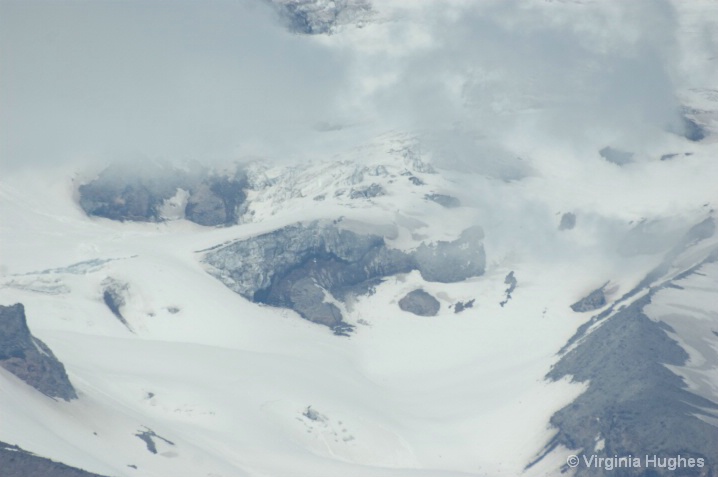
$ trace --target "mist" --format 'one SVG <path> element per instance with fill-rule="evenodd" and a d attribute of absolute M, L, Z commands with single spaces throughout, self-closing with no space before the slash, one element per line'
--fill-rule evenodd
<path fill-rule="evenodd" d="M 30 163 L 61 161 L 81 155 L 114 158 L 136 153 L 167 159 L 228 159 L 244 152 L 261 153 L 266 149 L 277 155 L 288 149 L 328 113 L 346 72 L 338 55 L 309 38 L 291 34 L 282 27 L 274 11 L 262 2 L 247 1 L 177 2 L 116 1 L 104 2 L 3 2 L 0 29 L 2 52 L 1 125 L 3 162 Z"/>
<path fill-rule="evenodd" d="M 588 2 L 580 4 L 508 1 L 504 2 L 470 2 L 447 8 L 442 4 L 428 7 L 423 12 L 426 36 L 432 39 L 429 45 L 405 57 L 395 67 L 393 84 L 375 93 L 373 104 L 379 117 L 392 118 L 404 127 L 433 132 L 432 148 L 437 148 L 445 166 L 471 168 L 513 177 L 516 173 L 512 155 L 517 144 L 528 143 L 530 148 L 551 142 L 572 146 L 580 155 L 612 143 L 635 149 L 660 135 L 670 126 L 680 130 L 679 104 L 675 95 L 676 31 L 675 13 L 668 2 Z M 506 171 L 498 171 L 482 158 L 497 157 L 507 166 Z"/>
<path fill-rule="evenodd" d="M 139 155 L 174 160 L 226 161 L 251 156 L 298 161 L 360 143 L 373 134 L 391 130 L 418 132 L 440 167 L 466 169 L 509 180 L 532 174 L 532 167 L 516 158 L 524 152 L 546 144 L 566 144 L 582 156 L 609 144 L 636 149 L 680 121 L 674 81 L 676 75 L 675 12 L 667 1 L 591 2 L 582 5 L 508 1 L 504 2 L 376 3 L 388 13 L 374 25 L 317 36 L 291 34 L 275 11 L 263 1 L 164 2 L 135 0 L 102 2 L 2 1 L 0 20 L 0 156 L 4 165 L 28 165 L 60 162 L 81 157 L 105 160 Z"/>

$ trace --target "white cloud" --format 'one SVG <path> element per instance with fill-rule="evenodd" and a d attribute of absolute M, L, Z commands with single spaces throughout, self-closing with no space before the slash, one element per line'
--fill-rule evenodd
<path fill-rule="evenodd" d="M 344 65 L 337 55 L 309 37 L 293 35 L 281 27 L 273 11 L 260 2 L 150 2 L 134 0 L 102 2 L 3 2 L 0 29 L 2 51 L 1 94 L 2 157 L 14 162 L 60 160 L 83 154 L 118 156 L 130 151 L 169 158 L 231 158 L 236 150 L 271 144 L 272 151 L 287 149 L 326 114 L 343 79 Z"/>
<path fill-rule="evenodd" d="M 127 155 L 129 151 L 173 159 L 233 159 L 239 154 L 265 153 L 274 157 L 310 155 L 330 142 L 357 142 L 362 134 L 396 128 L 431 132 L 427 143 L 448 166 L 469 167 L 503 178 L 530 172 L 516 161 L 516 146 L 551 141 L 567 142 L 592 151 L 612 142 L 627 147 L 645 142 L 678 117 L 673 78 L 676 61 L 674 12 L 667 1 L 536 2 L 532 1 L 375 3 L 378 10 L 389 10 L 388 16 L 362 29 L 348 29 L 328 39 L 294 35 L 284 29 L 274 11 L 258 0 L 197 2 L 123 1 L 98 2 L 2 1 L 0 20 L 0 82 L 0 154 L 5 162 L 55 161 L 86 154 L 103 158 Z M 335 129 L 358 124 L 363 126 L 339 132 Z M 476 159 L 491 156 L 493 163 Z"/>

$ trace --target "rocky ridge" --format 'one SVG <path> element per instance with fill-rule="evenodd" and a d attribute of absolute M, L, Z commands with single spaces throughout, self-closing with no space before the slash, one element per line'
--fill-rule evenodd
<path fill-rule="evenodd" d="M 31 334 L 27 324 L 24 306 L 20 303 L 9 306 L 0 306 L 0 366 L 13 374 L 28 384 L 49 397 L 63 399 L 67 401 L 77 399 L 77 395 L 67 375 L 63 365 L 43 342 Z"/>
<path fill-rule="evenodd" d="M 246 198 L 246 176 L 241 169 L 222 172 L 199 166 L 182 169 L 163 163 L 149 161 L 143 164 L 131 163 L 112 164 L 94 179 L 78 187 L 79 205 L 89 215 L 120 221 L 158 222 L 169 219 L 184 218 L 198 224 L 208 226 L 229 225 L 237 223 L 241 214 L 240 209 Z"/>
<path fill-rule="evenodd" d="M 670 311 L 653 318 L 648 310 L 670 290 L 680 296 L 687 281 L 702 279 L 707 284 L 698 288 L 702 293 L 715 294 L 715 280 L 718 276 L 718 245 L 706 246 L 700 255 L 691 255 L 694 264 L 686 266 L 686 254 L 694 246 L 713 237 L 716 229 L 714 220 L 709 218 L 692 227 L 678 243 L 665 255 L 663 263 L 647 274 L 639 284 L 613 303 L 607 303 L 603 285 L 572 306 L 574 311 L 583 312 L 607 308 L 584 324 L 562 349 L 560 358 L 546 377 L 553 382 L 570 376 L 572 381 L 586 383 L 587 389 L 570 404 L 555 413 L 549 422 L 557 431 L 538 460 L 558 446 L 574 450 L 579 457 L 650 456 L 669 458 L 678 456 L 703 462 L 701 466 L 681 468 L 679 474 L 667 467 L 645 468 L 645 461 L 640 468 L 613 469 L 595 468 L 579 465 L 575 475 L 597 477 L 616 475 L 631 477 L 682 475 L 701 477 L 718 475 L 718 457 L 715 452 L 718 447 L 718 405 L 714 391 L 699 393 L 700 387 L 686 379 L 697 365 L 700 369 L 714 367 L 718 359 L 714 354 L 718 334 L 708 332 L 715 323 L 705 319 L 713 312 L 710 304 L 704 311 L 697 302 L 688 307 L 680 304 L 657 309 L 681 309 L 684 314 L 677 318 Z M 672 327 L 678 324 L 685 328 L 679 333 Z M 674 319 L 670 325 L 663 316 Z M 693 348 L 691 355 L 685 350 Z"/>
<path fill-rule="evenodd" d="M 485 257 L 482 243 L 483 231 L 477 226 L 467 228 L 455 241 L 441 241 L 429 244 L 423 243 L 412 253 L 390 248 L 382 235 L 362 234 L 343 227 L 340 221 L 317 221 L 292 225 L 246 240 L 240 240 L 206 251 L 202 261 L 208 265 L 208 271 L 237 293 L 252 301 L 292 309 L 308 320 L 328 326 L 337 332 L 344 333 L 352 328 L 344 319 L 340 307 L 345 295 L 365 293 L 385 277 L 417 270 L 426 281 L 447 283 L 461 281 L 484 273 Z"/>

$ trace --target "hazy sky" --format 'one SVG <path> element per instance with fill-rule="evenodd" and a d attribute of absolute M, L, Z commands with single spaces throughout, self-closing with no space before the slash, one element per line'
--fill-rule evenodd
<path fill-rule="evenodd" d="M 405 2 L 413 8 L 402 9 L 397 1 L 375 25 L 322 38 L 292 34 L 285 29 L 275 12 L 261 0 L 207 1 L 0 1 L 0 159 L 5 163 L 67 160 L 79 156 L 114 158 L 138 154 L 171 159 L 233 159 L 243 154 L 307 155 L 324 140 L 363 135 L 361 127 L 428 131 L 445 159 L 459 164 L 473 161 L 484 151 L 501 158 L 501 150 L 519 136 L 595 145 L 643 140 L 676 119 L 675 79 L 676 75 L 675 14 L 668 2 L 648 0 L 590 2 L 586 5 L 526 1 L 438 2 Z M 343 133 L 317 132 L 321 125 L 347 125 Z"/>

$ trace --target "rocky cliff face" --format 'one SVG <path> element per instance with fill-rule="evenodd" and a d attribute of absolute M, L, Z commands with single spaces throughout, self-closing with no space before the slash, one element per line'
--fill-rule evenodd
<path fill-rule="evenodd" d="M 208 251 L 203 261 L 210 266 L 210 272 L 237 293 L 256 302 L 293 309 L 305 319 L 328 326 L 341 334 L 352 328 L 344 322 L 340 309 L 335 302 L 342 300 L 347 293 L 360 293 L 369 289 L 375 283 L 385 277 L 418 269 L 426 281 L 443 282 L 455 282 L 484 273 L 485 257 L 482 242 L 483 234 L 480 227 L 469 228 L 455 241 L 421 245 L 414 253 L 408 253 L 389 248 L 381 236 L 354 232 L 342 228 L 340 223 L 328 222 L 314 222 L 307 224 L 296 224 L 251 239 L 234 242 Z"/>
<path fill-rule="evenodd" d="M 47 396 L 54 398 L 60 398 L 68 401 L 78 398 L 62 364 L 42 341 L 32 336 L 27 325 L 23 304 L 16 304 L 11 306 L 0 306 L 0 365 Z"/>
<path fill-rule="evenodd" d="M 247 179 L 242 171 L 231 173 L 217 173 L 204 168 L 197 168 L 186 170 L 176 168 L 160 163 L 139 164 L 116 164 L 107 168 L 95 179 L 78 187 L 80 205 L 88 215 L 103 217 L 120 221 L 134 221 L 157 222 L 167 219 L 166 211 L 169 207 L 180 208 L 173 218 L 185 218 L 198 224 L 208 226 L 227 225 L 237 223 L 239 214 L 238 210 L 246 199 L 245 191 Z"/>

